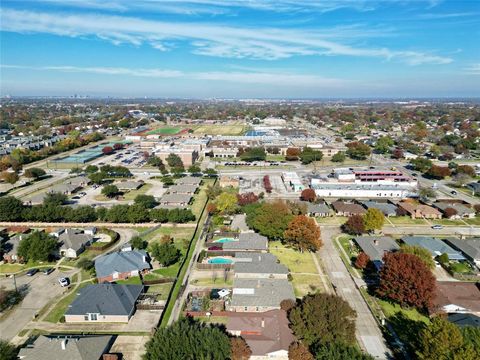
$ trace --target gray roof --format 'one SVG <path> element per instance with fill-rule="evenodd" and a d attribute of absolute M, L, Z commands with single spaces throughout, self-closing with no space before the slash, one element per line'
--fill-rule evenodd
<path fill-rule="evenodd" d="M 17 251 L 20 241 L 28 237 L 30 235 L 26 234 L 15 234 L 15 235 L 11 237 L 6 241 L 4 245 L 5 247 L 5 254 L 12 255 L 17 255 Z"/>
<path fill-rule="evenodd" d="M 453 249 L 449 246 L 440 240 L 435 238 L 423 236 L 408 236 L 401 238 L 406 244 L 416 246 L 420 246 L 426 249 L 435 257 L 445 253 L 447 254 L 450 260 L 465 260 L 464 256 L 459 252 Z"/>
<path fill-rule="evenodd" d="M 396 215 L 396 213 L 397 207 L 394 205 L 390 203 L 385 203 L 373 201 L 363 201 L 361 202 L 367 209 L 374 208 L 380 210 L 383 214 L 387 216 Z"/>
<path fill-rule="evenodd" d="M 146 261 L 144 261 L 144 257 L 148 257 L 146 251 L 142 250 L 133 250 L 131 251 L 124 251 L 116 252 L 99 257 L 95 262 L 95 267 L 96 273 L 99 278 L 108 276 L 116 272 L 120 273 L 129 272 L 136 270 L 150 269 L 150 264 Z"/>
<path fill-rule="evenodd" d="M 64 181 L 64 183 L 79 186 L 83 186 L 83 184 L 87 184 L 91 183 L 91 181 L 88 177 L 81 175 L 71 178 L 70 178 Z"/>
<path fill-rule="evenodd" d="M 116 185 L 118 189 L 133 190 L 137 189 L 143 185 L 145 184 L 143 182 L 133 181 L 122 181 L 124 182 L 120 182 L 113 184 Z"/>
<path fill-rule="evenodd" d="M 463 240 L 458 238 L 449 238 L 444 240 L 455 248 L 459 250 L 469 258 L 472 260 L 480 261 L 480 238 L 476 238 L 466 239 Z"/>
<path fill-rule="evenodd" d="M 26 360 L 87 360 L 97 360 L 101 359 L 102 355 L 108 351 L 112 343 L 113 337 L 108 335 L 96 336 L 86 336 L 66 335 L 64 336 L 41 336 L 36 339 L 34 343 L 20 350 L 19 357 Z M 62 349 L 62 342 L 66 340 L 65 350 Z"/>
<path fill-rule="evenodd" d="M 65 232 L 61 233 L 58 238 L 62 244 L 60 249 L 72 249 L 76 251 L 80 249 L 93 239 L 92 235 L 85 234 L 82 230 L 76 229 L 66 229 Z"/>
<path fill-rule="evenodd" d="M 192 197 L 191 195 L 181 194 L 164 194 L 159 201 L 159 203 L 164 205 L 179 204 L 188 204 L 190 201 Z"/>
<path fill-rule="evenodd" d="M 296 300 L 292 286 L 288 280 L 284 279 L 248 279 L 236 278 L 234 281 L 232 298 L 231 303 L 232 306 L 254 306 L 275 307 L 279 307 L 282 300 L 289 299 Z"/>
<path fill-rule="evenodd" d="M 135 304 L 143 289 L 143 285 L 125 285 L 104 283 L 100 284 L 88 285 L 80 290 L 76 299 L 71 304 L 65 315 L 82 315 L 90 313 L 97 313 L 101 315 L 131 315 L 135 307 Z"/>
<path fill-rule="evenodd" d="M 458 215 L 463 216 L 470 214 L 475 214 L 475 210 L 469 207 L 464 205 L 464 204 L 452 202 L 452 203 L 447 202 L 443 202 L 439 201 L 441 202 L 435 202 L 433 205 L 439 209 L 443 211 L 448 208 L 452 208 L 456 210 L 458 214 Z"/>
<path fill-rule="evenodd" d="M 324 203 L 319 203 L 317 204 L 308 202 L 307 205 L 307 209 L 308 213 L 330 214 L 334 213 L 333 212 L 333 210 Z"/>
<path fill-rule="evenodd" d="M 284 265 L 279 263 L 277 257 L 270 253 L 239 252 L 235 254 L 234 273 L 272 274 L 288 274 L 288 268 Z"/>
<path fill-rule="evenodd" d="M 369 256 L 372 261 L 382 261 L 385 252 L 390 252 L 398 250 L 400 248 L 393 238 L 386 236 L 361 236 L 355 238 L 355 240 L 362 250 L 365 253 Z"/>
<path fill-rule="evenodd" d="M 168 188 L 167 191 L 168 193 L 187 194 L 194 194 L 198 187 L 197 185 L 180 184 L 176 184 Z"/>
<path fill-rule="evenodd" d="M 62 184 L 57 184 L 53 186 L 52 187 L 50 191 L 50 192 L 54 192 L 67 193 L 74 192 L 80 186 L 69 184 L 64 183 Z"/>
<path fill-rule="evenodd" d="M 265 236 L 252 232 L 246 232 L 239 235 L 238 241 L 227 242 L 223 243 L 223 250 L 249 250 L 247 251 L 255 250 L 262 251 L 268 249 L 268 240 Z"/>
<path fill-rule="evenodd" d="M 200 177 L 186 176 L 188 177 L 183 177 L 178 179 L 176 182 L 176 184 L 190 185 L 200 185 L 200 184 L 202 180 Z"/>
<path fill-rule="evenodd" d="M 25 200 L 24 198 L 24 203 L 30 202 L 32 205 L 38 204 L 42 204 L 44 200 L 47 196 L 48 195 L 46 192 L 42 192 L 27 198 Z"/>

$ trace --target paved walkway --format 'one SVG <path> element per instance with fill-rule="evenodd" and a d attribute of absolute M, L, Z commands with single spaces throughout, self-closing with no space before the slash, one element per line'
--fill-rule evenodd
<path fill-rule="evenodd" d="M 378 359 L 388 359 L 391 355 L 376 321 L 349 273 L 338 252 L 334 245 L 334 238 L 341 233 L 339 227 L 322 227 L 322 237 L 324 241 L 324 245 L 317 254 L 321 259 L 332 282 L 338 295 L 344 298 L 357 313 L 356 326 L 356 337 L 361 347 L 371 355 Z"/>

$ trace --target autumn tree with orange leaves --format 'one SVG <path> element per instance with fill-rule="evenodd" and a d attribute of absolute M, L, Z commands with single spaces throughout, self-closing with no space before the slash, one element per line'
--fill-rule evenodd
<path fill-rule="evenodd" d="M 285 242 L 301 252 L 306 251 L 317 251 L 322 245 L 320 229 L 315 220 L 304 215 L 298 215 L 292 219 L 284 233 L 284 238 Z"/>

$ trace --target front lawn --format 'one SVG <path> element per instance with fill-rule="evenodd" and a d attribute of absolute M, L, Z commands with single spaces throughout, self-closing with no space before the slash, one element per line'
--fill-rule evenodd
<path fill-rule="evenodd" d="M 429 220 L 433 223 L 431 224 L 449 225 L 456 226 L 454 225 L 459 225 L 461 226 L 466 224 L 461 220 L 459 219 L 435 219 L 433 220 Z"/>
<path fill-rule="evenodd" d="M 40 262 L 30 261 L 24 264 L 14 263 L 13 264 L 7 263 L 0 265 L 0 274 L 7 274 L 14 273 L 32 268 L 40 268 L 51 267 L 55 266 L 56 262 Z"/>
<path fill-rule="evenodd" d="M 123 196 L 124 200 L 128 201 L 130 200 L 134 200 L 136 196 L 145 194 L 148 191 L 153 187 L 153 185 L 148 183 L 146 183 L 138 189 L 137 190 L 133 190 L 126 192 Z"/>
<path fill-rule="evenodd" d="M 423 219 L 412 219 L 411 217 L 405 216 L 400 216 L 398 217 L 389 217 L 388 220 L 392 223 L 396 225 L 428 225 L 428 223 Z"/>
<path fill-rule="evenodd" d="M 76 289 L 70 291 L 70 293 L 58 302 L 52 310 L 47 315 L 44 320 L 49 322 L 56 323 L 60 322 L 68 308 L 68 307 L 75 299 L 80 289 L 88 285 L 92 284 L 88 282 L 80 284 Z M 73 283 L 73 278 L 72 281 Z"/>
<path fill-rule="evenodd" d="M 394 316 L 398 313 L 402 313 L 406 317 L 411 320 L 416 321 L 421 321 L 427 324 L 431 323 L 430 322 L 429 318 L 419 312 L 415 308 L 405 309 L 400 306 L 400 305 L 390 302 L 384 300 L 376 299 L 377 302 L 380 306 L 384 314 L 387 319 Z"/>
<path fill-rule="evenodd" d="M 292 274 L 292 284 L 294 288 L 295 296 L 300 298 L 310 293 L 323 292 L 325 291 L 324 287 L 319 275 L 299 274 Z"/>
<path fill-rule="evenodd" d="M 334 216 L 330 217 L 316 217 L 317 223 L 320 225 L 342 225 L 346 222 L 348 218 L 343 216 Z"/>
<path fill-rule="evenodd" d="M 468 219 L 464 219 L 467 224 L 472 225 L 476 225 L 480 226 L 480 216 L 476 216 L 475 218 Z"/>
<path fill-rule="evenodd" d="M 281 263 L 288 267 L 289 271 L 293 273 L 318 273 L 314 262 L 311 253 L 307 252 L 302 253 L 291 248 L 286 247 L 278 241 L 269 242 L 269 251 L 277 257 Z"/>

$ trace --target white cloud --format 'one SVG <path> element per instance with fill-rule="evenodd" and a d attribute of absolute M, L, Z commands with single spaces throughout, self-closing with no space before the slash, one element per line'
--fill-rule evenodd
<path fill-rule="evenodd" d="M 330 55 L 374 57 L 390 60 L 396 59 L 412 65 L 427 64 L 444 64 L 452 62 L 451 58 L 415 51 L 400 51 L 383 48 L 375 48 L 357 47 L 340 43 L 348 40 L 352 42 L 355 38 L 365 36 L 363 29 L 358 27 L 349 27 L 314 30 L 237 27 L 208 23 L 152 21 L 131 17 L 89 14 L 66 14 L 0 9 L 2 31 L 26 33 L 44 33 L 74 37 L 96 37 L 107 40 L 117 45 L 127 43 L 137 46 L 146 43 L 163 51 L 168 50 L 164 42 L 187 41 L 194 47 L 193 53 L 221 57 L 272 60 L 305 55 Z"/>
<path fill-rule="evenodd" d="M 477 64 L 473 64 L 468 67 L 464 69 L 466 73 L 474 75 L 480 75 L 480 63 L 475 63 Z"/>

